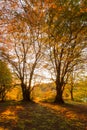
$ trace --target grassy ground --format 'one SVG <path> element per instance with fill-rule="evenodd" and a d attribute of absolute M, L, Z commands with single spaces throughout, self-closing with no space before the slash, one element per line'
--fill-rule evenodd
<path fill-rule="evenodd" d="M 10 101 L 12 102 L 8 102 L 0 103 L 0 130 L 87 130 L 87 104 L 83 104 L 75 103 L 74 102 L 60 106 L 60 105 L 45 103 L 32 103 L 14 102 Z"/>

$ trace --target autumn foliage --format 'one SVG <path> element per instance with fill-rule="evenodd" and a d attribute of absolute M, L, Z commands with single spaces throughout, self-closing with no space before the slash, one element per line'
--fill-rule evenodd
<path fill-rule="evenodd" d="M 87 45 L 87 4 L 86 0 L 80 1 L 81 0 L 75 1 L 70 0 L 65 1 L 55 0 L 36 1 L 30 0 L 31 1 L 25 0 L 15 0 L 17 1 L 9 0 L 0 1 L 0 48 L 1 58 L 8 62 L 18 78 L 19 79 L 23 95 L 23 99 L 29 101 L 31 101 L 31 92 L 33 89 L 34 84 L 36 84 L 36 82 L 41 82 L 38 80 L 41 75 L 42 77 L 43 70 L 47 70 L 50 80 L 55 82 L 56 86 L 56 93 L 55 102 L 58 103 L 64 103 L 63 97 L 62 97 L 64 89 L 69 79 L 70 74 L 72 73 L 74 68 L 74 73 L 79 69 L 78 64 L 81 64 L 81 67 L 84 62 L 84 58 L 82 56 L 83 51 L 86 49 Z"/>

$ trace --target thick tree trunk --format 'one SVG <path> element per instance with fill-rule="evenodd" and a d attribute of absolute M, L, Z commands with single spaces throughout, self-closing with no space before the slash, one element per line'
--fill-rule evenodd
<path fill-rule="evenodd" d="M 29 101 L 30 103 L 31 99 L 30 96 L 30 92 L 27 88 L 25 84 L 22 83 L 21 85 L 23 98 L 23 101 Z"/>
<path fill-rule="evenodd" d="M 64 104 L 64 101 L 62 96 L 63 94 L 62 86 L 59 82 L 59 85 L 57 82 L 56 87 L 56 95 L 54 103 L 60 104 Z"/>

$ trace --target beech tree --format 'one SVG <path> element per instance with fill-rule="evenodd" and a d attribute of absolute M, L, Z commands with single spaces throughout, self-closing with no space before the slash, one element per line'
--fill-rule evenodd
<path fill-rule="evenodd" d="M 9 10 L 10 14 L 10 20 L 8 17 L 7 24 L 9 26 L 6 26 L 5 30 L 10 33 L 6 34 L 6 35 L 9 40 L 9 45 L 8 47 L 6 43 L 6 47 L 3 48 L 1 52 L 4 59 L 10 63 L 13 69 L 13 70 L 17 76 L 19 78 L 22 90 L 23 98 L 24 101 L 31 101 L 31 92 L 33 88 L 32 85 L 34 81 L 34 74 L 38 73 L 36 70 L 37 65 L 40 64 L 39 62 L 42 56 L 41 52 L 42 48 L 41 39 L 41 32 L 40 34 L 41 29 L 40 28 L 41 14 L 40 14 L 37 12 L 41 10 L 39 8 L 39 7 L 35 5 L 38 5 L 37 1 L 34 5 L 34 2 L 30 1 L 29 3 L 26 1 L 20 1 L 22 0 L 11 3 L 12 2 L 8 1 L 10 5 L 14 8 L 13 15 L 11 9 Z M 14 3 L 15 5 L 13 6 L 12 4 Z M 7 15 L 9 18 L 8 12 Z M 36 6 L 37 8 L 35 8 Z M 6 7 L 5 8 L 6 10 Z M 35 9 L 35 12 L 34 10 Z"/>
<path fill-rule="evenodd" d="M 55 81 L 56 87 L 56 92 L 55 103 L 64 103 L 63 96 L 62 97 L 64 89 L 64 88 L 68 80 L 70 74 L 73 70 L 73 66 L 74 67 L 83 62 L 82 55 L 82 54 L 84 50 L 87 46 L 86 34 L 87 32 L 87 23 L 86 18 L 87 12 L 85 4 L 86 1 L 71 1 L 73 0 L 67 1 L 55 1 L 55 0 L 51 2 L 53 3 L 48 4 L 50 5 L 47 11 L 46 20 L 48 28 L 47 32 L 48 38 L 49 56 L 49 58 L 51 62 L 51 69 L 50 71 L 55 74 L 53 77 Z"/>

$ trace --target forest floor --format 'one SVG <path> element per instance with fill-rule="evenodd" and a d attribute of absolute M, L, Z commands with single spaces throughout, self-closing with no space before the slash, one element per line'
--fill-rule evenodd
<path fill-rule="evenodd" d="M 87 130 L 87 104 L 76 103 L 72 103 L 68 104 L 68 103 L 63 105 L 59 105 L 46 103 L 37 103 L 15 102 L 11 102 L 13 101 L 9 102 L 0 103 L 0 130 Z"/>

